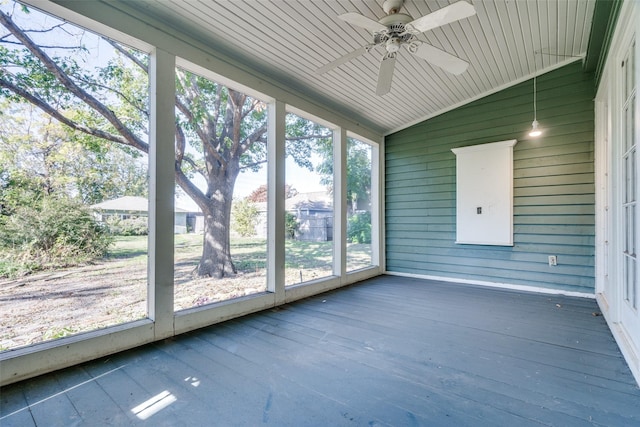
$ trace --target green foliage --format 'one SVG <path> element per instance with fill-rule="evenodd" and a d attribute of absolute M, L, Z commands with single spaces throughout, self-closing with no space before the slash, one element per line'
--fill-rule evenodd
<path fill-rule="evenodd" d="M 24 275 L 30 272 L 38 270 L 38 264 L 27 260 L 23 260 L 17 257 L 13 257 L 11 253 L 6 253 L 0 248 L 0 277 L 5 277 L 12 278 Z"/>
<path fill-rule="evenodd" d="M 299 228 L 299 224 L 295 215 L 286 211 L 285 216 L 285 229 L 286 237 L 290 239 L 294 239 L 295 235 Z"/>
<path fill-rule="evenodd" d="M 190 148 L 181 153 L 187 161 L 182 161 L 180 166 L 187 176 L 192 177 L 198 174 L 207 179 L 205 169 L 206 157 L 215 152 L 215 157 L 227 165 L 232 165 L 231 169 L 239 171 L 257 171 L 266 163 L 267 157 L 267 109 L 265 104 L 258 100 L 230 89 L 206 78 L 180 68 L 176 71 L 176 93 L 179 107 L 177 117 L 179 133 L 184 136 L 186 145 Z M 212 185 L 212 181 L 206 183 Z"/>
<path fill-rule="evenodd" d="M 351 243 L 371 243 L 371 216 L 370 212 L 359 212 L 349 217 L 347 225 L 347 241 Z"/>
<path fill-rule="evenodd" d="M 310 120 L 298 116 L 292 113 L 288 113 L 285 120 L 286 126 L 286 146 L 285 151 L 287 157 L 291 157 L 297 165 L 313 172 L 314 166 L 311 160 L 314 152 L 330 152 L 332 149 L 332 134 L 331 130 Z"/>
<path fill-rule="evenodd" d="M 234 202 L 232 206 L 232 212 L 231 216 L 233 221 L 232 226 L 234 230 L 242 237 L 251 237 L 256 235 L 255 228 L 259 213 L 257 207 L 247 198 Z"/>
<path fill-rule="evenodd" d="M 31 177 L 21 171 L 13 171 L 0 165 L 0 217 L 13 214 L 19 206 L 31 206 L 41 199 L 43 192 L 42 187 Z"/>
<path fill-rule="evenodd" d="M 77 333 L 76 329 L 69 327 L 63 327 L 61 328 L 48 330 L 44 335 L 44 340 L 50 340 L 63 338 Z"/>
<path fill-rule="evenodd" d="M 350 208 L 356 206 L 354 210 L 358 209 L 357 205 L 359 200 L 366 200 L 370 197 L 371 185 L 371 147 L 365 143 L 349 137 L 347 141 L 347 200 L 351 203 Z M 333 187 L 333 145 L 325 141 L 317 146 L 317 151 L 321 157 L 321 161 L 316 167 L 316 171 L 322 176 L 321 183 L 329 188 Z"/>
<path fill-rule="evenodd" d="M 22 206 L 17 208 L 14 214 L 0 218 L 0 248 L 4 274 L 12 273 L 12 275 L 25 274 L 37 270 L 75 265 L 101 258 L 105 255 L 112 241 L 105 228 L 96 223 L 93 217 L 86 207 L 67 198 L 45 197 L 37 206 Z"/>
<path fill-rule="evenodd" d="M 369 145 L 355 139 L 349 138 L 347 144 L 347 196 L 351 203 L 351 207 L 354 212 L 359 209 L 365 208 L 365 206 L 358 206 L 358 201 L 365 201 L 370 198 L 371 186 L 371 176 L 372 172 L 371 167 L 371 153 L 372 149 Z"/>
<path fill-rule="evenodd" d="M 88 205 L 127 195 L 147 197 L 147 170 L 146 163 L 139 153 L 123 146 L 74 131 L 54 121 L 44 113 L 27 104 L 0 102 L 0 109 L 5 112 L 0 122 L 0 186 L 3 190 L 0 199 L 3 210 L 39 199 L 42 195 L 63 194 L 79 198 Z"/>
<path fill-rule="evenodd" d="M 109 233 L 114 236 L 144 236 L 148 235 L 148 217 L 135 217 L 124 219 L 112 216 L 105 221 Z"/>

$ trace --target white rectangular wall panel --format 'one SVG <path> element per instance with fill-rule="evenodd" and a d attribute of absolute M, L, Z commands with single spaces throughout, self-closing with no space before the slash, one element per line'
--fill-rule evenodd
<path fill-rule="evenodd" d="M 457 175 L 456 192 L 456 243 L 461 244 L 494 245 L 513 246 L 513 147 L 517 141 L 510 140 L 451 149 L 457 155 L 456 164 Z"/>

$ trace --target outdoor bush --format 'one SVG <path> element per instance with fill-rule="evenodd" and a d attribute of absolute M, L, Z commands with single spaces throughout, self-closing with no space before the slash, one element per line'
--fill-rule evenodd
<path fill-rule="evenodd" d="M 232 206 L 232 226 L 234 231 L 238 233 L 241 237 L 251 237 L 256 235 L 255 226 L 258 218 L 259 212 L 256 206 L 247 198 L 234 202 Z"/>
<path fill-rule="evenodd" d="M 299 224 L 295 215 L 287 212 L 285 214 L 285 227 L 286 237 L 290 239 L 294 239 L 296 233 L 299 228 Z"/>
<path fill-rule="evenodd" d="M 371 243 L 371 216 L 370 212 L 363 211 L 354 214 L 348 219 L 347 228 L 347 240 L 351 243 Z"/>
<path fill-rule="evenodd" d="M 121 219 L 116 217 L 111 217 L 107 219 L 106 224 L 108 230 L 111 235 L 118 236 L 141 236 L 148 235 L 148 219 L 145 217 L 134 217 L 125 219 Z"/>
<path fill-rule="evenodd" d="M 112 241 L 105 228 L 97 223 L 87 208 L 79 203 L 65 198 L 45 197 L 40 204 L 18 207 L 12 215 L 4 217 L 0 233 L 1 269 L 0 274 L 10 276 L 25 274 L 38 270 L 74 265 L 103 257 Z"/>

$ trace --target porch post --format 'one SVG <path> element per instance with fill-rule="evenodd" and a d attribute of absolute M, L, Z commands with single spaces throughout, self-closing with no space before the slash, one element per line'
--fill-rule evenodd
<path fill-rule="evenodd" d="M 275 305 L 283 303 L 285 299 L 285 163 L 285 119 L 286 113 L 285 104 L 280 101 L 273 101 L 268 105 L 268 190 L 267 219 L 268 223 L 267 246 L 268 267 L 267 272 L 267 290 L 275 293 Z"/>
<path fill-rule="evenodd" d="M 347 134 L 345 129 L 341 127 L 333 131 L 334 170 L 334 186 L 333 193 L 334 221 L 333 228 L 334 270 L 333 274 L 340 277 L 341 283 L 346 283 L 346 231 L 347 209 L 346 197 L 347 189 Z"/>
<path fill-rule="evenodd" d="M 148 252 L 149 257 L 148 268 L 148 308 L 149 318 L 154 320 L 155 339 L 173 336 L 174 294 L 173 288 L 174 268 L 173 250 L 174 246 L 174 228 L 175 142 L 175 56 L 156 48 L 150 58 L 150 135 L 149 158 L 149 229 Z"/>

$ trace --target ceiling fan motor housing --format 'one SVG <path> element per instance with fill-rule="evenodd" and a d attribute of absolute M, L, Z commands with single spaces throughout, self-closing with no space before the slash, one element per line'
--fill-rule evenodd
<path fill-rule="evenodd" d="M 381 24 L 388 27 L 390 31 L 391 28 L 396 26 L 401 27 L 403 32 L 405 29 L 405 24 L 413 21 L 412 17 L 406 14 L 402 13 L 396 13 L 389 15 L 385 16 L 378 21 Z"/>
<path fill-rule="evenodd" d="M 397 13 L 396 14 L 388 15 L 380 19 L 379 23 L 386 26 L 386 30 L 374 33 L 374 44 L 380 44 L 385 43 L 385 47 L 388 53 L 397 51 L 401 44 L 410 42 L 414 40 L 415 36 L 412 32 L 408 32 L 405 26 L 408 23 L 412 21 L 412 19 L 409 15 Z"/>

